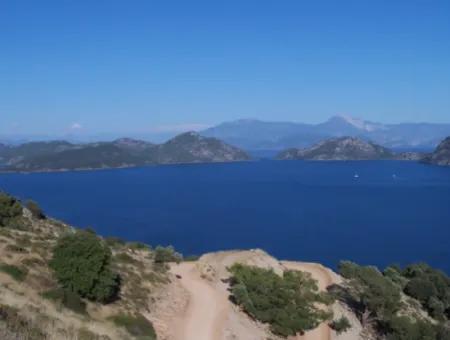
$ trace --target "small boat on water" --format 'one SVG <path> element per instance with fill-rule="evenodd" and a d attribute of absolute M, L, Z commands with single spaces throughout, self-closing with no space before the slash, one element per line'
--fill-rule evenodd
<path fill-rule="evenodd" d="M 355 173 L 354 176 L 354 178 L 359 178 L 359 174 Z"/>

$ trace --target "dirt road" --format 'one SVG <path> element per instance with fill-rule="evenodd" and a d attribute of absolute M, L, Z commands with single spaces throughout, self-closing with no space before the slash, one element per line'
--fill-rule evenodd
<path fill-rule="evenodd" d="M 224 324 L 229 306 L 229 302 L 224 294 L 211 286 L 206 280 L 202 279 L 195 267 L 195 262 L 186 262 L 177 265 L 173 265 L 171 269 L 172 273 L 181 276 L 180 281 L 182 285 L 188 292 L 190 296 L 188 307 L 183 317 L 175 322 L 176 334 L 175 340 L 220 340 L 222 335 Z"/>

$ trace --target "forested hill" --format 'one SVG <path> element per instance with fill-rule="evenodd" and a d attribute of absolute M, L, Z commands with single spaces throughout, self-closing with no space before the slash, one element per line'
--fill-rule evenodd
<path fill-rule="evenodd" d="M 0 145 L 0 162 L 3 170 L 14 171 L 45 171 L 91 169 L 114 168 L 138 166 L 150 164 L 195 163 L 204 162 L 226 162 L 248 160 L 249 156 L 243 151 L 214 138 L 203 137 L 194 132 L 188 132 L 175 137 L 163 144 L 153 144 L 148 142 L 126 138 L 120 139 L 110 142 L 103 142 L 84 144 L 73 144 L 65 141 L 35 142 L 14 146 Z"/>

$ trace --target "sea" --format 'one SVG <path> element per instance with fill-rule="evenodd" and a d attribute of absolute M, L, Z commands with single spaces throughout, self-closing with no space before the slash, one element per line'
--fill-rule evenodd
<path fill-rule="evenodd" d="M 450 168 L 403 161 L 258 161 L 228 163 L 153 166 L 127 169 L 21 174 L 0 174 L 0 189 L 25 200 L 36 200 L 48 215 L 81 228 L 93 228 L 99 235 L 120 237 L 126 240 L 143 242 L 152 245 L 172 245 L 185 255 L 199 255 L 210 251 L 261 248 L 280 259 L 316 262 L 335 268 L 341 260 L 349 260 L 365 265 L 374 265 L 382 268 L 393 263 L 403 266 L 411 263 L 424 262 L 450 273 Z"/>

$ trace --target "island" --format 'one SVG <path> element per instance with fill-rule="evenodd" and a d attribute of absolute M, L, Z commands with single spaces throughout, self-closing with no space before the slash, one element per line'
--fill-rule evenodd
<path fill-rule="evenodd" d="M 133 167 L 147 165 L 160 164 L 198 163 L 243 161 L 251 159 L 246 152 L 212 137 L 204 137 L 195 132 L 188 132 L 179 135 L 162 144 L 155 144 L 144 141 L 124 138 L 109 142 L 100 142 L 84 144 L 73 144 L 66 141 L 32 142 L 16 146 L 0 145 L 0 169 L 4 171 L 32 172 L 39 171 L 58 171 Z"/>

